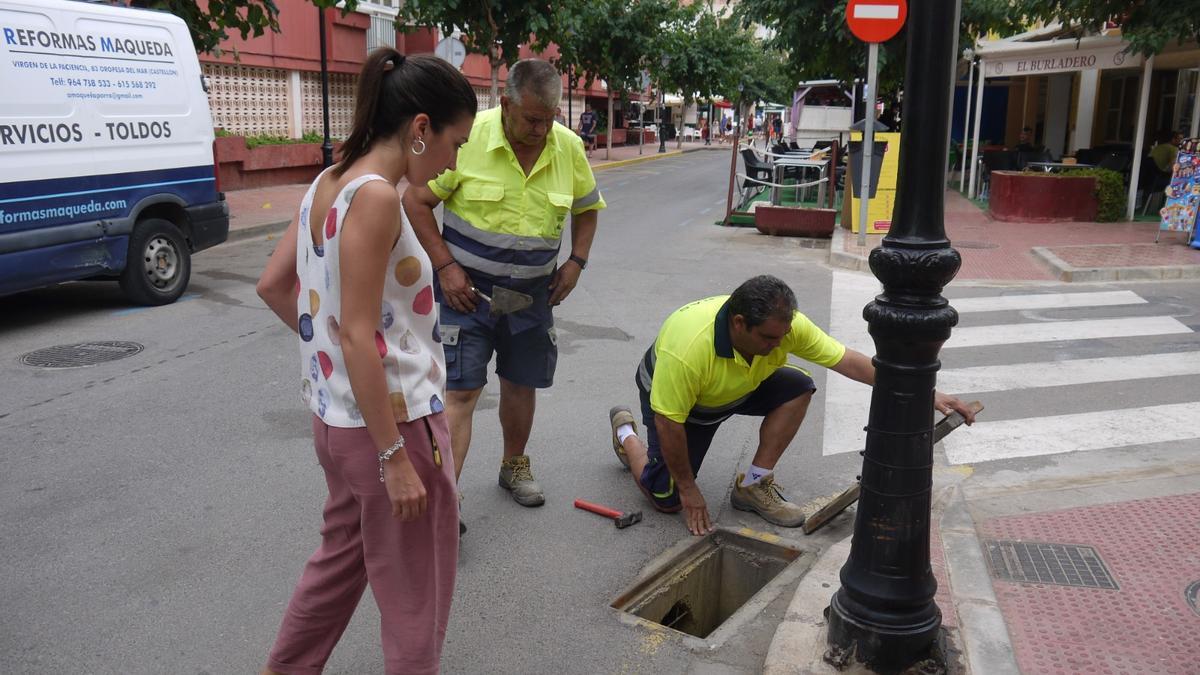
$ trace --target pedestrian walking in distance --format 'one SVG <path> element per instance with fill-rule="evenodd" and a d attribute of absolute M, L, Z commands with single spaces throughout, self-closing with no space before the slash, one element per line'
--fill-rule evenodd
<path fill-rule="evenodd" d="M 385 669 L 390 675 L 438 673 L 455 579 L 458 545 L 458 505 L 444 401 L 446 365 L 439 339 L 432 266 L 399 205 L 398 181 L 423 182 L 454 166 L 458 148 L 467 141 L 477 104 L 472 87 L 456 69 L 434 56 L 405 56 L 391 48 L 372 51 L 360 75 L 352 130 L 341 149 L 341 160 L 314 180 L 257 286 L 261 298 L 300 338 L 298 385 L 312 415 L 316 454 L 328 487 L 320 544 L 306 565 L 287 608 L 263 673 L 319 673 L 351 618 L 366 587 L 370 586 L 379 608 Z"/>
<path fill-rule="evenodd" d="M 606 206 L 585 155 L 583 141 L 571 129 L 554 123 L 563 89 L 559 72 L 547 61 L 528 59 L 517 62 L 509 72 L 500 107 L 480 113 L 454 168 L 426 184 L 414 182 L 404 193 L 404 206 L 435 267 L 442 313 L 443 345 L 448 366 L 447 403 L 456 471 L 461 472 L 471 441 L 473 413 L 487 379 L 487 368 L 494 352 L 500 385 L 499 419 L 503 437 L 503 456 L 498 482 L 522 506 L 541 506 L 545 499 L 541 486 L 534 479 L 527 450 L 533 426 L 536 390 L 551 387 L 557 361 L 557 342 L 552 307 L 568 299 L 585 268 L 597 224 L 597 212 Z M 513 291 L 530 296 L 532 303 L 528 308 L 499 316 L 488 307 L 498 294 Z M 566 215 L 572 216 L 565 260 L 559 261 Z M 445 202 L 443 228 L 439 231 L 432 209 Z"/>

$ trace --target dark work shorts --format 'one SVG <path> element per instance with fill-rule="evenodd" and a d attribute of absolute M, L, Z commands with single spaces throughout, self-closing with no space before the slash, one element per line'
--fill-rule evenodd
<path fill-rule="evenodd" d="M 445 354 L 448 390 L 475 390 L 483 387 L 487 381 L 487 369 L 493 354 L 497 356 L 496 375 L 517 385 L 535 388 L 549 388 L 552 384 L 557 361 L 557 336 L 553 325 L 531 327 L 517 333 L 511 333 L 508 318 L 489 319 L 484 313 L 463 314 L 456 312 L 447 305 L 442 305 L 440 319 L 440 335 Z"/>
<path fill-rule="evenodd" d="M 724 415 L 712 423 L 700 424 L 689 420 L 684 423 L 690 463 L 694 475 L 698 475 L 702 462 L 721 423 L 733 415 L 742 415 L 764 417 L 783 404 L 817 390 L 811 377 L 798 367 L 788 364 L 776 371 L 766 379 L 748 396 L 728 409 Z M 662 454 L 648 392 L 643 391 L 639 385 L 640 400 L 649 460 L 637 482 L 659 511 L 676 512 L 682 508 L 679 495 Z"/>

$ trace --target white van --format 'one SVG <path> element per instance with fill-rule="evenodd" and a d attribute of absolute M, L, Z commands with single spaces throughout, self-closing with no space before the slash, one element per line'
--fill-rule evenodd
<path fill-rule="evenodd" d="M 218 188 L 213 149 L 213 126 L 196 52 L 183 20 L 168 13 L 59 0 L 0 0 L 0 296 L 72 279 L 117 278 L 126 294 L 137 303 L 156 305 L 174 302 L 185 290 L 191 273 L 191 253 L 222 243 L 228 235 L 228 209 Z"/>

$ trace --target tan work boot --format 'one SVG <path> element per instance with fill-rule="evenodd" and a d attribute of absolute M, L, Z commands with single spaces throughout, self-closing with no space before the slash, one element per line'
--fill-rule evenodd
<path fill-rule="evenodd" d="M 773 475 L 767 475 L 757 483 L 747 487 L 740 487 L 745 475 L 739 472 L 731 497 L 731 505 L 738 510 L 755 512 L 770 523 L 784 527 L 799 527 L 804 523 L 805 515 L 801 508 L 787 500 L 782 494 L 779 487 L 775 484 Z"/>
<path fill-rule="evenodd" d="M 637 434 L 637 425 L 634 417 L 631 411 L 625 406 L 616 406 L 611 408 L 609 413 L 612 435 L 613 449 L 618 459 L 625 468 L 629 470 L 630 464 L 628 458 L 624 449 L 617 435 L 617 430 L 622 426 L 626 424 L 632 425 L 634 433 Z"/>
<path fill-rule="evenodd" d="M 528 456 L 521 455 L 502 460 L 499 476 L 499 485 L 512 493 L 514 500 L 521 505 L 529 507 L 542 506 L 545 501 L 543 492 L 534 478 L 530 468 L 530 461 Z"/>

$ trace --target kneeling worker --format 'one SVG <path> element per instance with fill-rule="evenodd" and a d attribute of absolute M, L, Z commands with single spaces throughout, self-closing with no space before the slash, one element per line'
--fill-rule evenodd
<path fill-rule="evenodd" d="M 731 498 L 733 508 L 757 513 L 771 524 L 796 528 L 804 523 L 803 509 L 786 499 L 772 477 L 773 469 L 802 423 L 816 386 L 807 373 L 787 362 L 789 353 L 868 385 L 874 385 L 875 370 L 870 358 L 835 341 L 798 310 L 794 292 L 780 279 L 763 274 L 744 282 L 729 296 L 717 296 L 693 302 L 670 314 L 638 368 L 636 377 L 646 435 L 645 445 L 637 435 L 635 419 L 629 408 L 618 406 L 610 411 L 614 451 L 657 510 L 670 513 L 684 510 L 687 528 L 696 536 L 712 531 L 713 523 L 695 478 L 719 425 L 734 414 L 763 417 L 757 451 L 746 474 L 739 474 Z M 961 400 L 935 391 L 934 407 L 945 414 L 957 410 L 971 425 L 975 415 Z"/>

